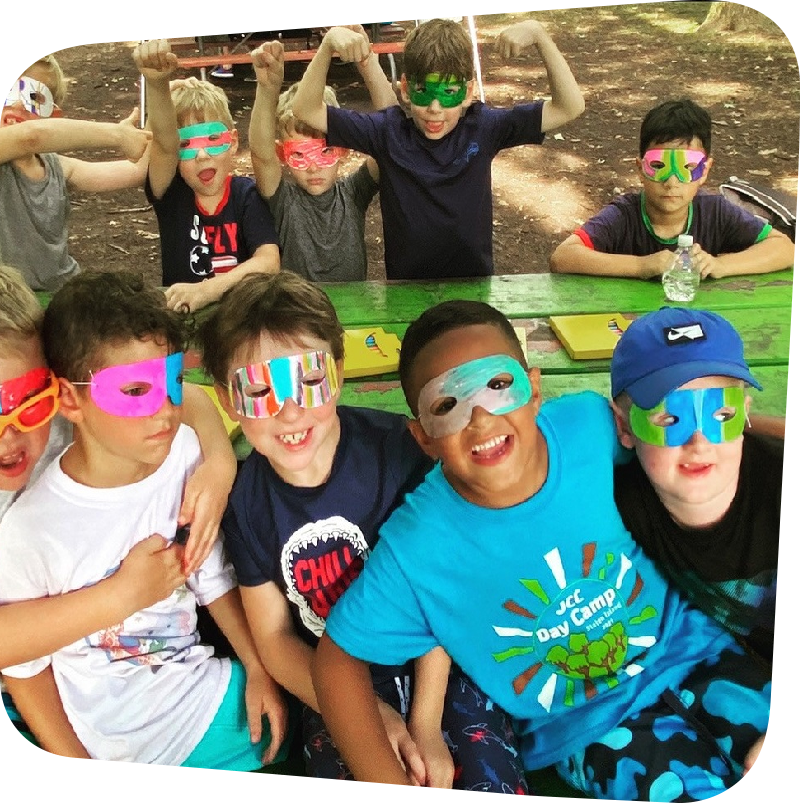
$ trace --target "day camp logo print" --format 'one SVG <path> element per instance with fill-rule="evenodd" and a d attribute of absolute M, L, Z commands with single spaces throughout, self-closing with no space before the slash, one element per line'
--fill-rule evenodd
<path fill-rule="evenodd" d="M 512 682 L 515 694 L 521 695 L 532 683 L 538 703 L 548 712 L 557 698 L 566 706 L 575 705 L 577 695 L 589 700 L 596 695 L 599 683 L 611 688 L 619 683 L 619 673 L 634 676 L 643 670 L 634 658 L 657 642 L 651 628 L 657 619 L 657 611 L 651 606 L 642 604 L 639 599 L 645 583 L 626 555 L 607 553 L 597 561 L 595 542 L 582 547 L 582 578 L 568 583 L 560 550 L 555 548 L 543 556 L 551 577 L 540 580 L 523 579 L 519 581 L 527 593 L 522 598 L 507 600 L 502 607 L 521 621 L 517 627 L 494 625 L 494 632 L 508 645 L 492 655 L 499 664 L 511 660 L 520 667 Z"/>

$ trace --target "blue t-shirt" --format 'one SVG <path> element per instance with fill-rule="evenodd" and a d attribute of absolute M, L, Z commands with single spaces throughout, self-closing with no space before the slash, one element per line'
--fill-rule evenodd
<path fill-rule="evenodd" d="M 273 217 L 266 203 L 257 190 L 253 179 L 246 176 L 232 176 L 222 200 L 217 208 L 208 214 L 198 206 L 194 192 L 177 171 L 174 178 L 160 200 L 153 196 L 148 176 L 145 186 L 146 196 L 152 205 L 157 218 L 161 240 L 162 284 L 168 286 L 180 282 L 196 283 L 215 275 L 227 272 L 250 258 L 262 244 L 279 244 Z"/>
<path fill-rule="evenodd" d="M 441 645 L 487 695 L 517 719 L 526 770 L 537 769 L 567 757 L 609 732 L 625 717 L 654 702 L 663 690 L 684 678 L 693 666 L 732 642 L 732 637 L 706 616 L 688 606 L 671 588 L 626 530 L 613 502 L 613 467 L 620 450 L 608 401 L 589 391 L 544 403 L 537 420 L 548 446 L 548 476 L 540 491 L 523 503 L 503 510 L 477 507 L 456 494 L 437 465 L 381 529 L 380 540 L 362 574 L 340 600 L 327 623 L 327 634 L 346 651 L 365 661 L 399 663 Z"/>
<path fill-rule="evenodd" d="M 275 581 L 287 598 L 298 633 L 309 645 L 316 645 L 332 606 L 361 570 L 365 559 L 377 540 L 379 527 L 408 491 L 417 486 L 432 465 L 408 431 L 404 415 L 340 405 L 338 412 L 342 429 L 328 480 L 317 487 L 298 487 L 281 480 L 265 457 L 254 450 L 246 459 L 236 479 L 222 523 L 226 549 L 242 586 L 256 586 Z"/>
<path fill-rule="evenodd" d="M 428 140 L 398 105 L 371 114 L 328 106 L 328 143 L 352 148 L 375 157 L 380 169 L 379 192 L 384 234 L 386 274 L 388 279 L 436 279 L 489 275 L 493 274 L 491 162 L 501 149 L 527 143 L 541 144 L 545 136 L 541 129 L 542 101 L 506 109 L 494 109 L 479 103 L 471 104 L 454 130 L 440 140 Z"/>
<path fill-rule="evenodd" d="M 772 226 L 721 196 L 701 191 L 693 200 L 686 233 L 708 253 L 714 256 L 742 251 L 765 238 L 771 230 Z M 628 193 L 616 198 L 575 232 L 587 246 L 604 253 L 646 256 L 674 246 L 677 242 L 677 237 L 666 240 L 657 238 L 647 227 L 642 215 L 641 193 Z"/>

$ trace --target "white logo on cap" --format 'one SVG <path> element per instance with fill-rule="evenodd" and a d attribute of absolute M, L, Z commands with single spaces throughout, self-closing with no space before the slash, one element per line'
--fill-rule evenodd
<path fill-rule="evenodd" d="M 670 327 L 664 330 L 665 332 L 667 343 L 670 344 L 686 341 L 692 341 L 705 339 L 705 334 L 700 323 L 695 323 L 686 326 L 678 327 Z"/>

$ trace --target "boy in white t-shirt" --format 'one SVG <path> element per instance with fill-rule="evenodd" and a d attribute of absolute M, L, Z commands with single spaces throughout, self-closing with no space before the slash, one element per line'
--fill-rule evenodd
<path fill-rule="evenodd" d="M 40 479 L 19 498 L 0 522 L 0 600 L 7 602 L 59 594 L 95 584 L 114 571 L 133 546 L 153 533 L 175 533 L 184 483 L 201 458 L 198 437 L 180 422 L 182 357 L 180 316 L 167 309 L 163 294 L 127 273 L 94 273 L 75 276 L 53 298 L 45 314 L 43 333 L 46 360 L 61 384 L 60 410 L 74 428 L 74 441 L 42 473 Z M 67 756 L 246 770 L 255 769 L 275 758 L 286 729 L 286 709 L 279 690 L 261 665 L 245 621 L 233 572 L 218 541 L 199 569 L 167 599 L 38 660 L 3 670 L 14 700 L 43 749 Z M 218 659 L 198 640 L 195 603 L 205 604 L 241 660 Z M 270 727 L 261 725 L 265 713 Z"/>

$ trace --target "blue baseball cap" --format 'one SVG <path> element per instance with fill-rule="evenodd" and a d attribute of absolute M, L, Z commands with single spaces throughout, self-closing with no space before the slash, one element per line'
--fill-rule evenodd
<path fill-rule="evenodd" d="M 633 321 L 621 336 L 612 354 L 611 367 L 611 393 L 613 398 L 625 390 L 639 408 L 650 409 L 656 406 L 669 392 L 694 379 L 716 375 L 737 378 L 762 391 L 761 386 L 751 373 L 745 361 L 743 343 L 737 331 L 728 321 L 716 313 L 692 309 L 665 306 L 657 311 L 646 314 Z"/>

